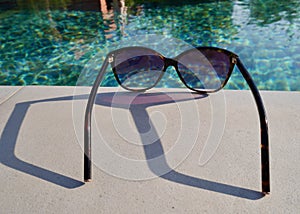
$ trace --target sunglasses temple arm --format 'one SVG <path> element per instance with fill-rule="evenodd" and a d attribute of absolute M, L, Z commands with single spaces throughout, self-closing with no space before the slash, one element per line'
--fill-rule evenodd
<path fill-rule="evenodd" d="M 91 156 L 91 116 L 94 103 L 98 88 L 104 76 L 106 70 L 108 66 L 108 58 L 107 56 L 102 66 L 92 87 L 88 100 L 85 113 L 84 130 L 84 181 L 87 182 L 91 181 L 91 174 L 92 169 Z"/>
<path fill-rule="evenodd" d="M 262 181 L 262 192 L 266 194 L 270 192 L 270 179 L 269 158 L 269 145 L 268 128 L 268 124 L 266 115 L 265 110 L 262 99 L 258 90 L 248 71 L 242 63 L 238 57 L 237 60 L 237 66 L 250 88 L 256 102 L 257 107 L 259 114 L 260 121 L 261 141 L 261 167 L 262 173 L 261 171 Z"/>

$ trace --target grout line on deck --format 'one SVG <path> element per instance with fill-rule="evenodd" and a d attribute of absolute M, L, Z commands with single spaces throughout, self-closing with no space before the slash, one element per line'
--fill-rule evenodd
<path fill-rule="evenodd" d="M 21 90 L 26 86 L 23 86 L 21 87 L 12 93 L 0 102 L 0 105 L 4 104 L 6 102 Z"/>

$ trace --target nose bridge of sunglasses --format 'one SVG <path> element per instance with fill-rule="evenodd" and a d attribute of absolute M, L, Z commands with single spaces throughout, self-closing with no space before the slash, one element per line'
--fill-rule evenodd
<path fill-rule="evenodd" d="M 166 73 L 170 75 L 174 78 L 176 75 L 176 79 L 178 76 L 177 72 L 178 68 L 178 63 L 179 63 L 177 59 L 175 58 L 165 58 L 164 61 L 164 70 L 163 68 L 164 73 Z"/>
<path fill-rule="evenodd" d="M 175 69 L 177 66 L 178 61 L 177 63 L 177 61 L 171 58 L 165 58 L 164 72 L 168 67 L 173 66 Z"/>

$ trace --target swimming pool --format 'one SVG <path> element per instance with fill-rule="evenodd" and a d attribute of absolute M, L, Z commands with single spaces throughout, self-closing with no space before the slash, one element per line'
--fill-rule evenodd
<path fill-rule="evenodd" d="M 238 54 L 250 72 L 259 89 L 272 90 L 300 91 L 300 0 L 245 0 L 235 1 L 231 0 L 219 1 L 201 0 L 203 1 L 189 0 L 184 2 L 167 0 L 163 1 L 153 0 L 146 1 L 136 0 L 115 1 L 115 6 L 110 5 L 113 0 L 39 0 L 35 1 L 25 0 L 14 1 L 13 0 L 0 1 L 0 85 L 76 85 L 78 77 L 95 56 L 104 55 L 116 44 L 127 39 L 133 45 L 136 37 L 140 38 L 138 42 L 143 43 L 143 38 L 147 39 L 147 35 L 156 35 L 167 39 L 163 44 L 168 43 L 168 39 L 175 39 L 196 46 L 215 46 L 227 49 Z M 239 72 L 234 72 L 231 79 L 226 87 L 228 89 L 246 89 L 247 87 Z M 110 86 L 117 85 L 109 72 L 101 85 Z M 170 81 L 161 81 L 164 87 L 179 87 L 175 77 Z M 168 57 L 176 56 L 170 47 Z M 168 71 L 169 77 L 174 75 L 172 70 Z"/>

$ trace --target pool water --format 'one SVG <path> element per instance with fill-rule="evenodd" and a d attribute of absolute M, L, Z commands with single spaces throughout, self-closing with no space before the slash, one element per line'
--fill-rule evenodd
<path fill-rule="evenodd" d="M 76 85 L 80 75 L 97 62 L 92 71 L 84 73 L 93 77 L 101 65 L 104 56 L 118 44 L 147 44 L 147 46 L 157 46 L 166 45 L 168 51 L 163 54 L 169 57 L 175 56 L 176 43 L 171 45 L 171 41 L 178 41 L 194 46 L 215 46 L 227 49 L 238 54 L 252 76 L 259 89 L 272 90 L 300 91 L 300 0 L 243 0 L 237 1 L 229 0 L 219 1 L 201 0 L 175 1 L 167 0 L 163 1 L 153 0 L 146 1 L 136 0 L 114 0 L 115 4 L 108 0 L 39 0 L 35 1 L 25 0 L 0 0 L 0 85 Z M 246 84 L 239 72 L 234 71 L 232 76 L 226 87 L 228 89 L 248 89 Z M 180 87 L 179 80 L 170 68 L 165 78 L 159 86 L 168 87 Z M 109 86 L 117 85 L 110 71 L 101 85 Z M 149 42 L 149 35 L 157 35 L 158 39 L 153 39 Z"/>

